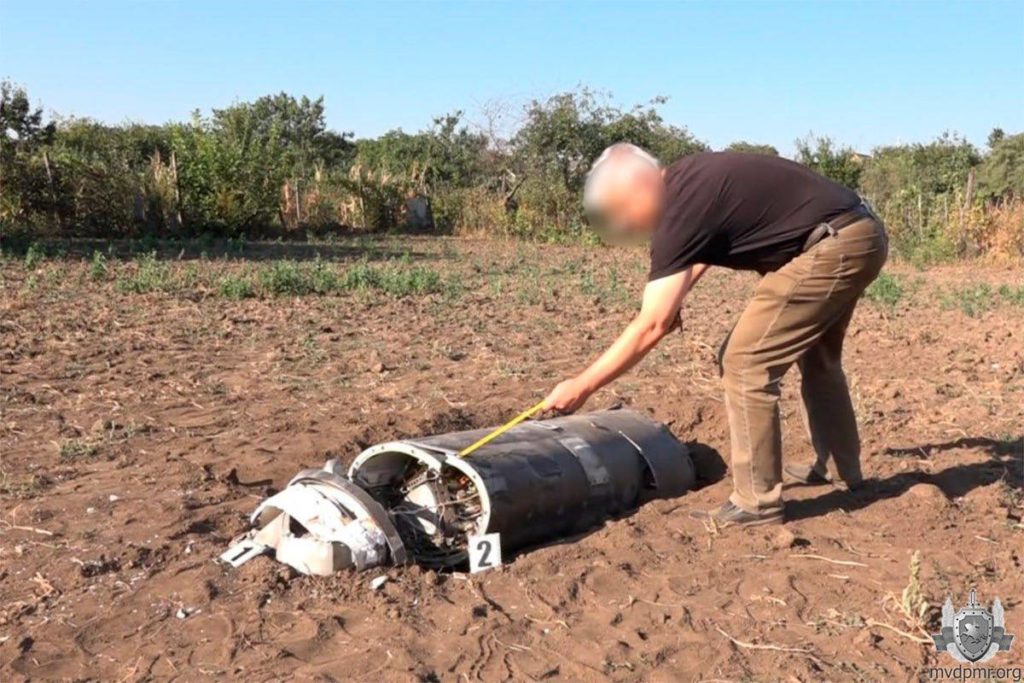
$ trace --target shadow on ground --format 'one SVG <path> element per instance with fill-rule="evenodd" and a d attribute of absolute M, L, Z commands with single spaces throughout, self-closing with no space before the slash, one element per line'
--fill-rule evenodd
<path fill-rule="evenodd" d="M 728 465 L 718 450 L 706 444 L 692 441 L 685 443 L 690 452 L 697 479 L 697 488 L 699 489 L 716 483 L 724 478 L 728 471 Z"/>
<path fill-rule="evenodd" d="M 968 448 L 983 448 L 989 455 L 988 461 L 953 466 L 937 472 L 907 472 L 880 479 L 867 480 L 863 489 L 851 492 L 836 489 L 816 498 L 786 502 L 786 521 L 793 521 L 826 515 L 837 510 L 852 512 L 869 506 L 879 501 L 898 497 L 917 484 L 930 484 L 939 487 L 948 498 L 958 498 L 977 488 L 1002 481 L 1011 488 L 1019 491 L 1024 490 L 1024 437 L 1003 440 L 986 437 L 966 437 L 955 441 L 887 450 L 886 454 L 897 457 L 920 456 L 940 451 Z"/>

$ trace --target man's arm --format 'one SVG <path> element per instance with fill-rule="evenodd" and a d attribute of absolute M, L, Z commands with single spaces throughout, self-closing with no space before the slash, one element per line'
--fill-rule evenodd
<path fill-rule="evenodd" d="M 679 273 L 649 282 L 644 291 L 640 312 L 607 350 L 585 370 L 576 377 L 560 383 L 547 397 L 545 408 L 566 412 L 573 412 L 583 405 L 589 396 L 627 371 L 642 359 L 677 324 L 683 300 L 709 267 L 699 263 Z"/>

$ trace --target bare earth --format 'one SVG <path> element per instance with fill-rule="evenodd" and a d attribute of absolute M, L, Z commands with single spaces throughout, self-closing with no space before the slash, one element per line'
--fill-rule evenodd
<path fill-rule="evenodd" d="M 472 576 L 401 569 L 377 592 L 368 583 L 382 572 L 303 578 L 263 557 L 233 571 L 214 562 L 260 500 L 299 470 L 392 438 L 496 425 L 525 407 L 599 351 L 627 321 L 645 274 L 641 251 L 411 239 L 388 241 L 381 250 L 411 250 L 412 261 L 460 277 L 465 291 L 456 297 L 364 295 L 228 300 L 198 289 L 188 294 L 125 294 L 88 278 L 88 263 L 46 261 L 33 276 L 19 260 L 3 263 L 0 452 L 0 680 L 395 680 L 734 681 L 919 680 L 930 666 L 956 664 L 924 641 L 947 594 L 961 607 L 973 585 L 984 603 L 1002 597 L 1015 646 L 991 664 L 1024 666 L 1024 537 L 1022 491 L 1024 444 L 1024 307 L 1000 299 L 968 315 L 949 293 L 966 282 L 1024 286 L 1020 267 L 895 268 L 907 290 L 894 307 L 865 301 L 855 316 L 845 358 L 862 429 L 866 473 L 876 480 L 864 493 L 789 486 L 786 529 L 714 530 L 687 518 L 687 510 L 721 502 L 730 490 L 713 453 L 729 454 L 714 354 L 756 279 L 713 271 L 688 304 L 684 334 L 673 334 L 639 369 L 592 400 L 591 409 L 623 403 L 651 412 L 699 450 L 706 487 L 673 501 L 660 501 L 570 542 L 526 552 L 496 571 Z M 796 404 L 796 374 L 784 386 L 785 436 L 790 463 L 810 459 Z M 913 590 L 903 599 L 917 551 L 921 592 L 932 606 L 921 613 Z M 346 262 L 354 250 L 323 247 L 325 259 Z"/>

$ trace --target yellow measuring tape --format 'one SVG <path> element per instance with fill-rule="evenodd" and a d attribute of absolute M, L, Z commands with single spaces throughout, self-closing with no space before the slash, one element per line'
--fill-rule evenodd
<path fill-rule="evenodd" d="M 478 449 L 512 428 L 541 411 L 545 405 L 545 401 L 541 401 L 527 410 L 521 413 L 505 424 L 499 427 L 471 445 L 465 448 L 458 453 L 461 458 L 469 455 Z"/>

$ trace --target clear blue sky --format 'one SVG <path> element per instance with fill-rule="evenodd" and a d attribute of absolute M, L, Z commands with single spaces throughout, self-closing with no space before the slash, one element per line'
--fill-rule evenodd
<path fill-rule="evenodd" d="M 864 150 L 883 143 L 930 139 L 945 130 L 956 130 L 982 145 L 992 126 L 1024 131 L 1024 0 L 877 2 L 818 1 L 674 2 L 395 2 L 187 1 L 85 2 L 0 0 L 0 75 L 22 84 L 46 109 L 113 122 L 131 120 L 157 123 L 185 118 L 193 108 L 208 109 L 278 91 L 325 96 L 329 126 L 368 137 L 396 127 L 414 131 L 426 126 L 433 115 L 464 108 L 472 118 L 483 103 L 498 100 L 514 105 L 581 84 L 612 92 L 621 105 L 668 95 L 665 116 L 716 147 L 738 139 L 770 143 L 789 153 L 794 139 L 812 131 Z"/>

